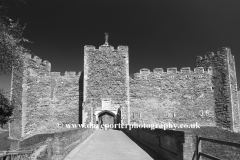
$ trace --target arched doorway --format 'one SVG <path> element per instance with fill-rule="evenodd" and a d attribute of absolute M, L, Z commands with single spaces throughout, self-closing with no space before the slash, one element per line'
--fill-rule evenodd
<path fill-rule="evenodd" d="M 103 124 L 114 125 L 115 123 L 115 114 L 109 111 L 103 111 L 99 113 L 98 116 L 98 124 L 101 124 L 99 125 Z"/>

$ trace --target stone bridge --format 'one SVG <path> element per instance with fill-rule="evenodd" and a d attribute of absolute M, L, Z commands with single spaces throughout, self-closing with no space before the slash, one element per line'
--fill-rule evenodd
<path fill-rule="evenodd" d="M 82 143 L 80 144 L 75 148 L 66 156 L 64 160 L 80 160 L 78 159 L 91 160 L 101 159 L 108 160 L 150 160 L 154 159 L 165 160 L 164 158 L 157 153 L 140 143 L 135 141 L 119 130 L 99 130 L 101 129 L 97 130 Z"/>
<path fill-rule="evenodd" d="M 238 160 L 240 156 L 240 136 L 239 134 L 213 127 L 202 127 L 199 129 L 181 129 L 171 130 L 157 129 L 153 130 L 146 128 L 129 128 L 129 126 L 123 126 L 119 129 L 110 129 L 102 128 L 104 129 L 81 128 L 69 129 L 59 132 L 41 134 L 33 135 L 34 136 L 22 140 L 10 139 L 11 142 L 10 151 L 0 151 L 0 160 L 4 160 L 6 159 L 10 160 L 14 159 L 25 160 L 75 160 L 79 159 L 90 160 L 97 160 L 95 159 L 104 160 L 129 160 L 127 159 L 135 160 L 147 159 L 170 160 L 196 160 L 196 146 L 197 137 L 210 138 L 218 139 L 217 141 L 222 140 L 222 143 L 218 144 L 210 143 L 198 142 L 198 149 L 200 149 L 200 153 L 211 155 L 220 159 L 225 159 Z M 233 146 L 227 146 L 226 143 L 230 143 L 234 141 Z"/>
<path fill-rule="evenodd" d="M 11 149 L 12 153 L 17 151 L 19 155 L 27 151 L 29 159 L 34 160 L 34 159 L 43 160 L 49 159 L 60 160 L 72 160 L 76 159 L 93 160 L 91 159 L 118 160 L 122 159 L 124 160 L 157 159 L 161 160 L 172 159 L 187 159 L 183 157 L 183 151 L 184 145 L 190 146 L 188 143 L 184 144 L 184 136 L 183 132 L 171 131 L 157 130 L 154 131 L 149 129 L 138 129 L 134 128 L 130 130 L 128 126 L 122 126 L 118 129 L 113 128 L 107 129 L 108 128 L 89 129 L 83 128 L 69 129 L 59 132 L 42 134 L 38 134 L 22 140 L 11 139 Z M 188 159 L 190 159 L 194 152 L 191 152 Z M 12 155 L 10 151 L 8 155 Z M 0 160 L 1 160 L 1 153 L 0 155 Z M 26 160 L 26 157 L 22 158 Z M 194 151 L 190 149 L 189 151 Z M 32 151 L 30 155 L 30 151 Z"/>

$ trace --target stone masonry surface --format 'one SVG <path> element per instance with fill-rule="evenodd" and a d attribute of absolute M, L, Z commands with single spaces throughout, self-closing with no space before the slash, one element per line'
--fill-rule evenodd
<path fill-rule="evenodd" d="M 14 102 L 16 108 L 14 110 L 14 120 L 11 125 L 10 129 L 11 137 L 20 139 L 21 138 L 45 131 L 46 132 L 56 129 L 58 123 L 79 123 L 79 102 L 81 95 L 79 95 L 79 79 L 81 71 L 77 76 L 75 72 L 65 72 L 65 75 L 61 76 L 59 72 L 50 72 L 51 68 L 50 62 L 46 61 L 41 62 L 40 58 L 36 56 L 32 58 L 30 54 L 26 54 L 24 61 L 25 66 L 23 67 L 25 70 L 21 72 L 13 70 L 13 87 L 12 102 Z"/>
<path fill-rule="evenodd" d="M 161 68 L 155 68 L 152 73 L 149 69 L 143 68 L 131 78 L 129 74 L 128 46 L 120 46 L 116 49 L 109 45 L 101 45 L 98 50 L 93 46 L 84 46 L 84 71 L 77 74 L 74 72 L 65 72 L 64 76 L 57 72 L 51 72 L 51 64 L 47 60 L 43 61 L 37 56 L 32 57 L 29 53 L 25 53 L 23 60 L 23 66 L 19 70 L 13 69 L 11 102 L 15 107 L 13 114 L 14 119 L 11 123 L 10 128 L 10 137 L 20 139 L 38 133 L 54 131 L 57 127 L 56 123 L 89 123 L 93 122 L 94 110 L 101 108 L 101 100 L 110 98 L 113 104 L 119 105 L 119 111 L 121 114 L 121 123 L 153 123 L 158 124 L 162 122 L 191 123 L 196 121 L 205 126 L 216 126 L 237 132 L 240 132 L 239 121 L 239 104 L 235 63 L 234 57 L 229 48 L 222 48 L 215 53 L 207 53 L 204 58 L 199 56 L 196 60 L 196 67 L 192 70 L 188 67 L 181 68 L 179 72 L 176 68 L 167 68 L 167 73 Z"/>
<path fill-rule="evenodd" d="M 239 126 L 239 102 L 237 88 L 236 72 L 234 56 L 231 54 L 231 50 L 228 48 L 223 47 L 216 52 L 218 53 L 208 53 L 204 58 L 200 57 L 196 60 L 196 66 L 200 66 L 205 68 L 211 66 L 213 69 L 213 74 L 212 79 L 214 91 L 215 107 L 215 113 L 217 126 L 224 128 L 227 128 L 234 131 L 239 131 L 240 127 Z"/>
<path fill-rule="evenodd" d="M 121 105 L 122 115 L 122 121 L 127 124 L 127 117 L 128 113 L 127 113 L 129 97 L 129 90 L 128 92 L 129 85 L 128 81 L 129 77 L 128 68 L 128 47 L 124 46 L 119 46 L 116 51 L 112 46 L 105 46 L 103 45 L 98 48 L 100 49 L 96 49 L 92 46 L 85 46 L 84 65 L 84 86 L 85 84 L 84 102 L 87 104 L 91 103 L 94 109 L 100 109 L 102 100 L 105 99 L 110 98 L 112 102 Z"/>
<path fill-rule="evenodd" d="M 168 68 L 167 73 L 163 72 L 162 73 L 162 69 L 154 69 L 154 72 L 151 72 L 147 69 L 141 70 L 140 73 L 136 73 L 134 79 L 130 79 L 131 115 L 132 121 L 138 123 L 154 124 L 162 122 L 170 122 L 168 121 L 183 123 L 193 123 L 197 121 L 204 125 L 215 125 L 214 120 L 214 101 L 211 78 L 212 74 L 212 70 L 208 69 L 206 72 L 202 67 L 198 67 L 191 71 L 190 68 L 182 68 L 180 72 L 175 68 Z"/>

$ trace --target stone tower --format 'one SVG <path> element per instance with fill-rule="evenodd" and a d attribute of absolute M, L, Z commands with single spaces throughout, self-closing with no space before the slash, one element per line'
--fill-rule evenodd
<path fill-rule="evenodd" d="M 49 97 L 51 91 L 48 85 L 41 86 L 43 78 L 46 85 L 48 80 L 43 77 L 50 74 L 51 68 L 51 63 L 48 61 L 42 61 L 42 59 L 37 56 L 32 57 L 29 52 L 25 52 L 22 58 L 18 61 L 21 61 L 21 65 L 17 68 L 13 68 L 12 74 L 11 91 L 11 103 L 14 107 L 12 118 L 9 129 L 10 132 L 9 137 L 16 139 L 20 139 L 24 137 L 33 130 L 40 127 L 39 120 L 35 113 L 41 114 L 40 110 L 38 110 L 45 100 L 46 111 L 47 110 L 49 111 L 50 95 Z M 50 117 L 50 112 L 46 112 L 48 113 L 47 117 Z M 45 118 L 40 118 L 43 119 Z"/>
<path fill-rule="evenodd" d="M 231 53 L 231 52 L 230 48 L 223 47 L 216 52 L 218 53 L 208 53 L 204 58 L 200 57 L 197 58 L 196 63 L 197 67 L 204 67 L 205 69 L 208 67 L 212 67 L 213 71 L 213 75 L 212 80 L 214 90 L 215 108 L 216 122 L 217 126 L 237 132 L 240 131 L 240 114 L 239 116 L 240 111 L 238 98 L 237 85 L 236 71 L 235 62 L 234 56 Z"/>
<path fill-rule="evenodd" d="M 88 46 L 90 45 L 84 47 L 84 92 L 82 118 L 82 123 L 85 124 L 92 123 L 96 123 L 100 114 L 107 112 L 114 116 L 114 123 L 121 123 L 125 124 L 130 122 L 129 89 L 129 69 L 128 46 L 119 46 L 116 50 L 112 46 L 108 44 L 108 35 L 106 35 L 106 42 L 97 49 L 93 46 Z"/>

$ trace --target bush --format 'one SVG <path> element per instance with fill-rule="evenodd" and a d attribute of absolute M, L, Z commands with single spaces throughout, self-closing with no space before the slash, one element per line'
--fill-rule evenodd
<path fill-rule="evenodd" d="M 4 97 L 4 96 L 1 92 L 0 95 L 0 124 L 2 128 L 3 126 L 3 125 L 7 123 L 10 119 L 11 114 L 12 116 L 13 107 L 10 103 L 8 99 Z"/>

